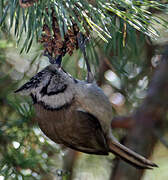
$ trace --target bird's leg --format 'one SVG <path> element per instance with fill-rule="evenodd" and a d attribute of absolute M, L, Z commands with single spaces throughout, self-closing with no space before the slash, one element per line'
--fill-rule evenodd
<path fill-rule="evenodd" d="M 85 38 L 85 37 L 80 31 L 77 36 L 78 44 L 78 45 L 82 52 L 84 56 L 84 59 L 86 63 L 87 69 L 87 81 L 88 83 L 92 83 L 94 80 L 93 73 L 92 75 L 91 69 L 89 64 L 88 59 L 86 55 L 86 46 L 87 38 Z"/>
<path fill-rule="evenodd" d="M 44 51 L 43 55 L 48 57 L 49 58 L 49 62 L 52 64 L 57 64 L 58 67 L 61 67 L 62 57 L 62 55 L 58 55 L 57 58 L 53 58 L 49 52 L 48 51 Z"/>
<path fill-rule="evenodd" d="M 53 64 L 54 64 L 54 60 L 55 61 L 51 54 L 46 50 L 45 50 L 43 54 L 43 56 L 49 57 L 48 58 L 50 63 Z"/>
<path fill-rule="evenodd" d="M 57 67 L 61 67 L 62 59 L 62 55 L 58 55 L 53 64 L 57 64 L 59 66 Z"/>

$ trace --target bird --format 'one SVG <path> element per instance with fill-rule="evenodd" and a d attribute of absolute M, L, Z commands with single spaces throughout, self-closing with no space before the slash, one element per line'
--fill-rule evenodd
<path fill-rule="evenodd" d="M 58 61 L 56 61 L 49 65 L 39 72 L 26 83 L 14 92 L 23 95 L 31 96 L 35 110 L 36 120 L 43 133 L 49 138 L 56 143 L 65 145 L 65 146 L 78 151 L 90 154 L 105 155 L 112 153 L 137 168 L 144 169 L 151 169 L 158 166 L 156 164 L 121 144 L 112 134 L 111 122 L 114 115 L 110 101 L 101 88 L 93 81 L 91 79 L 83 80 L 76 79 L 63 69 L 60 64 L 60 56 Z"/>

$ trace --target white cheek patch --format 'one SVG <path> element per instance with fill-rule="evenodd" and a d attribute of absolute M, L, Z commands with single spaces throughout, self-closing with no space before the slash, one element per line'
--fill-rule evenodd
<path fill-rule="evenodd" d="M 36 97 L 37 99 L 37 103 L 40 102 L 41 102 L 45 105 L 51 108 L 55 108 L 53 109 L 59 108 L 67 104 L 70 104 L 72 102 L 72 98 L 73 99 L 75 94 L 73 88 L 69 85 L 64 92 L 61 92 L 57 94 L 48 96 L 49 95 L 43 95 L 43 96 L 38 92 L 40 92 L 40 88 L 38 88 L 34 89 L 33 93 Z"/>

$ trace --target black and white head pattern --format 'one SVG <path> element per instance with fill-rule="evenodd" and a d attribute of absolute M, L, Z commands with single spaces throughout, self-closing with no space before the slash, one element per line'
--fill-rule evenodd
<path fill-rule="evenodd" d="M 17 90 L 14 92 L 19 93 L 23 95 L 30 95 L 32 98 L 34 103 L 42 104 L 40 105 L 44 106 L 44 108 L 52 110 L 56 110 L 66 106 L 72 102 L 74 97 L 74 93 L 73 86 L 74 83 L 78 82 L 74 79 L 67 73 L 61 68 L 59 68 L 54 64 L 48 66 L 44 69 L 31 78 L 30 81 L 25 84 Z"/>

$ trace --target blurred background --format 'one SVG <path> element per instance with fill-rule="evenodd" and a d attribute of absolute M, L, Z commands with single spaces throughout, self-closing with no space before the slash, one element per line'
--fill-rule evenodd
<path fill-rule="evenodd" d="M 55 143 L 46 137 L 41 131 L 35 121 L 35 116 L 30 97 L 23 97 L 14 94 L 14 90 L 26 82 L 34 75 L 49 64 L 48 58 L 43 56 L 44 47 L 32 36 L 33 28 L 28 39 L 29 27 L 31 21 L 29 16 L 38 5 L 48 3 L 41 0 L 31 6 L 24 9 L 19 6 L 19 1 L 8 1 L 2 0 L 0 7 L 0 118 L 0 180 L 9 180 L 13 179 L 24 180 L 38 179 L 43 180 L 54 180 L 58 179 L 71 180 L 106 180 L 119 179 L 126 180 L 138 179 L 147 180 L 168 180 L 168 140 L 167 127 L 168 115 L 167 111 L 168 89 L 167 72 L 160 76 L 156 72 L 164 72 L 161 68 L 161 59 L 164 48 L 168 43 L 168 35 L 167 24 L 168 20 L 167 1 L 156 1 L 156 5 L 149 1 L 139 1 L 139 5 L 132 1 L 118 1 L 118 8 L 110 14 L 111 20 L 108 15 L 104 20 L 104 28 L 108 27 L 109 35 L 105 36 L 91 26 L 87 50 L 87 54 L 94 75 L 98 84 L 109 98 L 114 110 L 114 117 L 112 125 L 114 135 L 124 144 L 149 158 L 160 167 L 153 170 L 142 171 L 138 170 L 125 163 L 118 161 L 113 154 L 106 156 L 89 155 L 71 150 Z M 86 76 L 86 66 L 80 50 L 74 50 L 71 56 L 66 54 L 63 59 L 63 68 L 74 77 L 79 79 L 84 80 Z M 98 12 L 99 7 L 96 3 L 104 3 L 104 1 L 89 1 L 90 5 L 89 8 L 98 8 L 94 11 Z M 28 29 L 21 32 L 24 20 Z M 138 11 L 136 15 L 138 17 L 133 17 L 134 10 Z M 146 113 L 147 108 L 151 109 L 150 113 Z M 21 13 L 25 13 L 25 19 Z M 56 3 L 61 1 L 50 1 Z M 135 23 L 133 18 L 137 18 Z M 160 6 L 156 6 L 158 2 Z M 87 13 L 91 13 L 88 9 Z M 146 19 L 143 18 L 148 15 Z"/>

